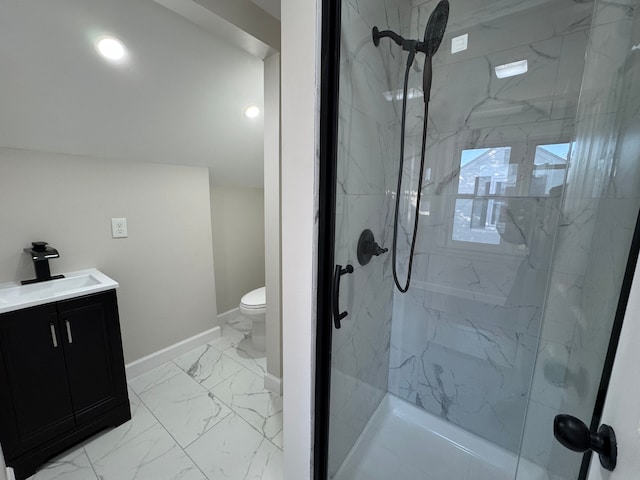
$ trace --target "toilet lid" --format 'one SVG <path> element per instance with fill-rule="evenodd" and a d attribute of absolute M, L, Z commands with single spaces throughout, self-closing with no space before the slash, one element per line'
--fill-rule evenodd
<path fill-rule="evenodd" d="M 266 291 L 265 287 L 261 287 L 245 294 L 241 299 L 241 305 L 245 308 L 251 309 L 255 309 L 264 308 L 266 304 Z"/>

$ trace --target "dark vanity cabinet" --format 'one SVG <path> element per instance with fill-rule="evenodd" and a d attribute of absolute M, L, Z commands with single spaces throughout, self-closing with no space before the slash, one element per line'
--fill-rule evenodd
<path fill-rule="evenodd" d="M 7 465 L 13 467 L 18 480 L 28 477 L 47 460 L 102 429 L 122 424 L 131 418 L 126 383 L 116 296 L 115 290 L 104 292 L 0 314 L 0 440 Z"/>

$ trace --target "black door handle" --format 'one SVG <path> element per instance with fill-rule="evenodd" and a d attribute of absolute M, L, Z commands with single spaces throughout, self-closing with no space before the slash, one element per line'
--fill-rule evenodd
<path fill-rule="evenodd" d="M 564 415 L 557 415 L 554 420 L 554 436 L 562 445 L 571 450 L 582 453 L 591 450 L 599 454 L 600 462 L 603 467 L 609 471 L 613 471 L 616 465 L 617 459 L 617 446 L 615 434 L 613 428 L 607 425 L 602 424 L 597 432 L 591 432 L 587 426 L 580 420 L 575 417 L 562 414 Z"/>
<path fill-rule="evenodd" d="M 345 318 L 348 314 L 347 310 L 341 313 L 340 312 L 339 304 L 340 284 L 340 280 L 342 275 L 349 273 L 353 273 L 354 269 L 353 269 L 352 265 L 347 265 L 343 269 L 341 265 L 336 265 L 333 281 L 333 305 L 332 305 L 335 328 L 337 329 L 341 328 L 341 320 Z"/>

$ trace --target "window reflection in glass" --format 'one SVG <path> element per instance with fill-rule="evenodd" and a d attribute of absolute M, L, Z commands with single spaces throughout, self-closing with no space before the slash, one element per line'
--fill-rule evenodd
<path fill-rule="evenodd" d="M 506 242 L 520 245 L 524 242 L 524 233 L 528 228 L 533 215 L 526 213 L 532 206 L 524 199 L 528 197 L 539 197 L 558 196 L 564 182 L 567 163 L 571 145 L 567 143 L 537 145 L 532 159 L 530 155 L 520 167 L 524 169 L 518 184 L 518 163 L 511 163 L 511 146 L 462 150 L 460 160 L 460 168 L 451 239 L 456 241 L 497 245 Z M 514 227 L 519 236 L 516 242 L 513 235 L 506 235 L 510 231 L 515 229 L 506 227 Z M 521 181 L 529 177 L 528 183 Z"/>
<path fill-rule="evenodd" d="M 497 230 L 502 203 L 500 198 L 508 194 L 516 186 L 517 176 L 517 165 L 510 164 L 511 146 L 491 148 L 463 150 L 461 156 L 461 165 L 458 186 L 458 195 L 469 197 L 456 199 L 452 239 L 467 242 L 500 245 L 500 235 Z"/>
<path fill-rule="evenodd" d="M 557 144 L 540 145 L 536 147 L 534 162 L 534 166 L 529 194 L 532 196 L 543 196 L 550 195 L 552 188 L 559 187 L 564 183 L 565 172 L 570 148 L 570 143 L 563 143 Z"/>

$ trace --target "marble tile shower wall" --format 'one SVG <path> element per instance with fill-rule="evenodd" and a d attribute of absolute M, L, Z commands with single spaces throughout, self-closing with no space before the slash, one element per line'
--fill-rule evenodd
<path fill-rule="evenodd" d="M 341 329 L 333 331 L 333 340 L 330 429 L 329 474 L 334 475 L 387 391 L 392 305 L 392 288 L 389 255 L 374 258 L 367 266 L 360 266 L 357 260 L 356 247 L 361 232 L 366 228 L 371 229 L 379 245 L 388 246 L 390 242 L 391 210 L 388 194 L 395 179 L 391 175 L 396 162 L 399 118 L 396 104 L 385 99 L 383 93 L 396 89 L 403 60 L 398 49 L 385 43 L 376 49 L 371 40 L 371 29 L 375 24 L 403 32 L 408 29 L 411 6 L 409 0 L 343 0 L 342 5 L 340 101 L 335 262 L 342 265 L 351 264 L 355 269 L 354 274 L 343 276 L 340 297 L 340 308 L 349 312 L 349 316 L 343 320 Z"/>
<path fill-rule="evenodd" d="M 575 139 L 575 149 L 569 170 L 564 204 L 544 317 L 539 357 L 536 367 L 522 450 L 524 456 L 541 465 L 547 465 L 551 478 L 573 480 L 579 471 L 581 456 L 569 453 L 550 439 L 552 419 L 559 412 L 568 412 L 588 422 L 592 414 L 634 229 L 640 206 L 640 97 L 637 93 L 637 83 L 640 78 L 640 56 L 630 48 L 640 42 L 640 1 L 622 0 L 615 2 L 597 2 L 587 53 L 583 91 L 578 111 Z M 557 336 L 569 340 L 560 345 L 556 340 Z"/>
<path fill-rule="evenodd" d="M 427 161 L 421 218 L 410 292 L 394 296 L 390 360 L 389 391 L 496 444 L 515 452 L 519 448 L 540 332 L 540 326 L 553 245 L 560 216 L 560 187 L 541 195 L 532 188 L 533 160 L 537 145 L 571 142 L 594 4 L 570 0 L 540 1 L 536 0 L 496 1 L 459 0 L 451 3 L 450 20 L 442 46 L 434 62 L 434 79 L 430 105 Z M 510 156 L 504 165 L 507 188 L 493 198 L 501 201 L 500 222 L 492 238 L 459 241 L 453 238 L 457 223 L 465 218 L 456 212 L 459 201 L 473 201 L 472 195 L 465 195 L 458 189 L 466 174 L 461 169 L 461 151 L 510 146 Z M 414 184 L 403 192 L 403 224 L 411 225 L 410 204 L 415 201 L 416 164 L 419 159 L 423 102 L 419 99 L 410 102 L 407 171 Z M 411 36 L 421 37 L 436 0 L 413 2 L 411 20 Z M 528 59 L 528 74 L 505 79 L 496 78 L 493 67 L 522 59 Z M 465 33 L 469 35 L 469 49 L 456 54 L 450 54 L 451 38 Z M 568 349 L 573 336 L 566 332 L 553 338 L 561 349 Z M 409 227 L 400 243 L 400 257 L 406 256 Z M 417 88 L 421 76 L 415 73 L 412 81 Z"/>

